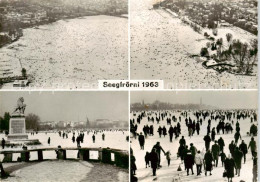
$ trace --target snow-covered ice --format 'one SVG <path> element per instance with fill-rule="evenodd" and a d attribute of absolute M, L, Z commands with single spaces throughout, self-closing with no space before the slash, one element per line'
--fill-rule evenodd
<path fill-rule="evenodd" d="M 70 182 L 89 181 L 87 180 L 96 181 L 103 181 L 105 180 L 110 181 L 127 182 L 129 177 L 128 171 L 108 164 L 92 164 L 86 161 L 57 160 L 55 151 L 43 151 L 43 159 L 54 159 L 54 161 L 35 162 L 31 163 L 3 163 L 3 167 L 6 168 L 22 164 L 26 164 L 26 166 L 13 171 L 10 177 L 2 181 L 6 182 L 13 182 L 18 181 L 25 182 L 29 181 L 31 182 L 40 180 L 41 181 L 51 182 L 57 181 Z M 107 131 L 96 134 L 96 140 L 94 144 L 92 141 L 92 131 L 88 134 L 84 131 L 84 141 L 81 145 L 81 147 L 99 148 L 108 148 L 120 149 L 128 152 L 129 144 L 126 140 L 126 138 L 130 133 L 126 130 L 122 131 Z M 77 148 L 77 144 L 72 142 L 72 133 L 69 133 L 67 139 L 59 136 L 58 132 L 40 132 L 37 134 L 32 135 L 28 132 L 29 139 L 39 139 L 42 144 L 33 146 L 28 145 L 28 149 L 39 148 L 56 148 L 59 144 L 64 148 Z M 72 159 L 77 159 L 78 150 L 67 150 L 66 157 Z M 30 152 L 30 160 L 37 160 L 38 156 L 37 152 Z M 17 161 L 17 159 L 21 155 L 18 153 L 13 153 L 13 161 Z M 3 150 L 14 150 L 21 149 L 21 146 L 13 148 L 8 147 Z M 94 158 L 98 151 L 90 151 L 90 157 Z M 105 141 L 102 140 L 102 133 L 105 133 Z M 0 138 L 6 138 L 5 134 L 0 134 Z M 51 140 L 50 146 L 47 142 L 49 136 Z M 93 174 L 93 170 L 100 175 L 96 176 L 98 174 Z M 4 159 L 1 153 L 0 160 Z M 77 132 L 75 132 L 75 136 L 77 136 Z M 106 175 L 110 174 L 110 176 Z"/>
<path fill-rule="evenodd" d="M 21 75 L 21 66 L 27 70 L 27 74 L 34 76 L 35 80 L 30 86 L 39 88 L 49 88 L 53 87 L 58 88 L 90 88 L 92 83 L 97 85 L 97 81 L 101 79 L 127 79 L 128 75 L 127 67 L 128 53 L 128 20 L 124 18 L 100 15 L 101 16 L 88 16 L 74 19 L 60 20 L 50 24 L 39 26 L 39 29 L 28 28 L 23 31 L 24 35 L 17 41 L 7 46 L 0 49 L 1 65 L 7 64 L 14 73 L 13 75 Z M 12 86 L 7 84 L 2 88 Z"/>
<path fill-rule="evenodd" d="M 172 144 L 169 141 L 169 134 L 165 137 L 159 138 L 159 135 L 157 131 L 159 126 L 165 126 L 168 132 L 170 125 L 167 125 L 166 118 L 158 124 L 155 120 L 154 125 L 154 136 L 148 136 L 145 142 L 144 150 L 140 150 L 140 146 L 138 140 L 131 137 L 131 147 L 133 150 L 134 155 L 136 159 L 136 164 L 137 168 L 136 175 L 139 181 L 145 182 L 158 181 L 167 182 L 171 182 L 175 179 L 180 179 L 180 181 L 189 181 L 196 182 L 209 181 L 213 181 L 220 182 L 227 181 L 227 178 L 222 177 L 225 168 L 221 166 L 221 161 L 219 157 L 219 162 L 218 167 L 213 167 L 212 176 L 205 176 L 203 168 L 201 176 L 196 176 L 196 165 L 193 166 L 194 174 L 187 176 L 187 174 L 184 170 L 184 164 L 181 164 L 181 158 L 177 159 L 177 152 L 179 145 L 179 140 L 183 135 L 186 140 L 186 145 L 193 143 L 196 148 L 201 151 L 205 152 L 205 143 L 203 139 L 207 132 L 208 116 L 201 126 L 200 135 L 195 132 L 193 137 L 188 137 L 188 131 L 185 122 L 185 118 L 182 116 L 180 124 L 181 124 L 181 136 L 176 140 L 174 135 Z M 151 152 L 152 147 L 156 144 L 158 140 L 165 151 L 170 151 L 171 155 L 171 164 L 168 168 L 166 157 L 161 153 L 161 162 L 162 168 L 156 171 L 157 175 L 156 180 L 152 175 L 152 168 L 145 168 L 145 161 L 144 159 L 146 151 Z M 239 178 L 237 175 L 233 178 L 233 182 L 237 182 L 243 180 L 247 182 L 252 181 L 253 173 L 252 175 L 253 163 L 250 148 L 247 155 L 247 160 L 245 164 L 242 163 L 241 173 Z M 251 124 L 250 122 L 250 118 L 244 119 L 239 120 L 241 131 L 240 131 L 242 139 L 248 145 L 251 138 L 250 136 L 247 136 L 247 132 L 249 132 Z M 234 121 L 233 130 L 234 128 L 233 134 L 222 134 L 222 132 L 218 135 L 217 133 L 215 140 L 217 140 L 221 137 L 224 139 L 225 143 L 224 151 L 228 157 L 229 151 L 228 146 L 234 138 L 235 130 L 235 124 L 237 120 L 232 118 Z M 141 122 L 138 126 L 137 133 L 143 132 L 143 126 L 147 124 L 149 126 L 153 123 L 148 121 L 146 116 L 141 121 Z M 211 120 L 211 129 L 217 125 L 220 119 L 216 120 Z M 181 112 L 175 111 L 171 111 L 172 115 L 175 115 L 179 122 L 179 117 Z M 196 117 L 195 117 L 191 111 L 187 115 L 193 120 L 197 121 Z M 135 117 L 131 112 L 131 119 L 135 118 L 135 122 L 138 115 L 137 112 Z M 181 165 L 182 171 L 178 173 L 177 168 Z M 171 122 L 173 127 L 178 123 Z M 241 141 L 239 138 L 238 145 Z M 155 118 L 155 114 L 151 115 Z M 212 141 L 210 147 L 211 147 L 213 143 Z"/>
<path fill-rule="evenodd" d="M 183 23 L 179 18 L 174 16 L 165 10 L 161 9 L 152 9 L 152 4 L 156 1 L 150 0 L 131 0 L 130 12 L 131 38 L 131 79 L 145 79 L 149 80 L 154 79 L 164 80 L 165 88 L 171 89 L 176 88 L 182 89 L 185 88 L 218 88 L 257 88 L 257 77 L 253 76 L 242 76 L 231 74 L 225 72 L 221 74 L 213 70 L 204 68 L 201 63 L 195 59 L 190 57 L 190 55 L 199 54 L 202 47 L 205 47 L 207 42 L 209 42 L 203 35 L 204 32 L 213 32 L 205 29 L 202 34 L 195 32 L 190 26 Z M 222 37 L 225 45 L 226 37 L 226 33 L 230 33 L 233 35 L 233 39 L 240 39 L 248 42 L 252 39 L 257 37 L 241 29 L 234 27 L 230 27 L 228 28 L 220 28 L 218 31 L 218 38 Z"/>
<path fill-rule="evenodd" d="M 106 131 L 104 132 L 105 136 L 105 141 L 102 140 L 102 132 L 95 135 L 95 143 L 92 142 L 92 137 L 93 133 L 91 132 L 84 132 L 84 141 L 85 142 L 81 143 L 81 147 L 99 148 L 100 147 L 105 148 L 109 147 L 110 148 L 125 150 L 128 150 L 128 143 L 126 140 L 126 138 L 129 134 L 130 133 L 126 130 L 122 131 Z M 68 133 L 68 138 L 63 138 L 59 136 L 58 132 L 40 132 L 37 134 L 31 135 L 29 132 L 28 135 L 29 139 L 38 139 L 41 143 L 41 145 L 28 145 L 28 149 L 39 148 L 54 148 L 58 146 L 59 145 L 64 148 L 72 147 L 76 148 L 77 146 L 77 142 L 73 143 L 72 140 L 73 133 L 72 132 Z M 16 150 L 20 148 L 21 150 L 21 147 L 11 149 L 10 147 L 3 149 L 6 150 Z M 4 134 L 0 134 L 0 138 L 4 138 L 7 139 L 7 138 Z M 49 136 L 51 140 L 50 145 L 48 144 L 48 140 Z M 75 132 L 75 137 L 77 137 L 77 132 Z"/>

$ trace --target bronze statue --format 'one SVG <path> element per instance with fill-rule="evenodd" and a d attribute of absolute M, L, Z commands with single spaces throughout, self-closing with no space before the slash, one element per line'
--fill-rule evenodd
<path fill-rule="evenodd" d="M 24 99 L 25 98 L 21 97 L 17 100 L 17 105 L 13 113 L 25 114 L 24 113 L 26 107 L 26 104 L 24 104 Z"/>

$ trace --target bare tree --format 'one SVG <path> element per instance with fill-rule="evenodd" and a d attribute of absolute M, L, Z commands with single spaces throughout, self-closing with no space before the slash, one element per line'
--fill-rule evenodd
<path fill-rule="evenodd" d="M 247 43 L 243 43 L 239 40 L 235 40 L 232 42 L 231 49 L 231 55 L 235 62 L 238 68 L 238 73 L 240 73 L 248 75 L 252 74 L 253 68 L 257 59 L 257 51 L 258 53 L 257 44 L 257 40 L 255 40 L 251 41 L 250 45 Z"/>
<path fill-rule="evenodd" d="M 31 113 L 27 115 L 26 118 L 26 129 L 29 129 L 38 130 L 39 127 L 40 117 L 37 115 Z"/>
<path fill-rule="evenodd" d="M 258 56 L 258 41 L 257 39 L 253 39 L 253 41 L 252 39 L 250 43 L 251 49 L 250 47 L 249 52 L 246 67 L 245 74 L 247 74 L 247 75 L 252 73 L 258 57 L 257 54 Z"/>
<path fill-rule="evenodd" d="M 234 36 L 230 33 L 228 33 L 226 34 L 226 38 L 228 42 L 229 43 L 230 43 L 233 37 Z"/>

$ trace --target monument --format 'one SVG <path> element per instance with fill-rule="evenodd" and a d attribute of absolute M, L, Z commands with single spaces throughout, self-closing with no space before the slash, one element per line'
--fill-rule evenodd
<path fill-rule="evenodd" d="M 8 140 L 26 140 L 28 139 L 28 135 L 26 133 L 26 127 L 25 118 L 24 111 L 25 113 L 26 104 L 24 104 L 24 98 L 22 97 L 20 97 L 17 102 L 17 105 L 14 111 L 11 115 L 11 117 L 9 123 L 9 129 Z"/>

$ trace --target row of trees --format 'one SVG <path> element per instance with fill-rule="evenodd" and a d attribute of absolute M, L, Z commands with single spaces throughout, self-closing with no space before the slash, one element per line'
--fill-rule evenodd
<path fill-rule="evenodd" d="M 39 129 L 39 127 L 40 117 L 34 114 L 31 113 L 29 114 L 25 117 L 26 127 L 27 130 L 31 130 L 38 131 Z M 0 117 L 0 131 L 8 131 L 9 129 L 9 124 L 11 116 L 10 113 L 6 112 L 5 112 L 3 117 Z"/>
<path fill-rule="evenodd" d="M 243 29 L 256 35 L 258 34 L 258 30 L 250 24 L 245 23 L 243 22 L 239 22 L 238 19 L 244 19 L 247 21 L 252 21 L 252 18 L 238 9 L 232 8 L 227 12 L 225 16 L 224 17 L 222 13 L 225 8 L 232 5 L 230 5 L 222 3 L 215 3 L 210 5 L 210 9 L 205 3 L 200 3 L 196 4 L 197 9 L 200 9 L 200 11 L 196 10 L 193 8 L 188 8 L 188 5 L 192 5 L 194 3 L 188 2 L 190 3 L 185 3 L 185 1 L 178 1 L 173 3 L 175 4 L 167 7 L 178 14 L 181 10 L 185 10 L 185 11 L 189 17 L 190 20 L 200 25 L 201 27 L 206 28 L 213 29 L 217 28 L 218 24 L 217 22 L 221 20 L 225 20 L 227 22 Z M 205 17 L 201 16 L 200 13 L 206 11 L 208 12 L 203 14 L 208 16 Z M 239 18 L 232 16 L 234 15 L 239 15 Z M 166 3 L 160 3 L 162 6 Z M 167 3 L 169 2 L 167 1 L 163 1 Z"/>
<path fill-rule="evenodd" d="M 251 40 L 250 44 L 241 42 L 239 39 L 236 39 L 232 40 L 233 36 L 229 33 L 227 34 L 226 35 L 226 39 L 228 43 L 227 48 L 228 46 L 228 49 L 224 49 L 223 43 L 223 39 L 222 38 L 218 39 L 212 43 L 208 42 L 205 47 L 202 48 L 200 54 L 204 57 L 210 57 L 208 49 L 212 48 L 211 49 L 212 51 L 217 50 L 216 54 L 211 56 L 215 61 L 220 62 L 224 62 L 235 63 L 236 68 L 235 72 L 240 74 L 251 75 L 253 72 L 254 66 L 256 65 L 257 61 L 258 47 L 258 43 L 257 39 L 255 39 Z"/>
<path fill-rule="evenodd" d="M 206 107 L 207 109 L 211 108 L 211 106 L 207 106 L 199 104 L 191 104 L 193 103 L 187 104 L 173 104 L 164 102 L 156 101 L 155 102 L 148 104 L 135 103 L 131 104 L 131 111 L 135 111 L 152 110 L 198 110 Z"/>

